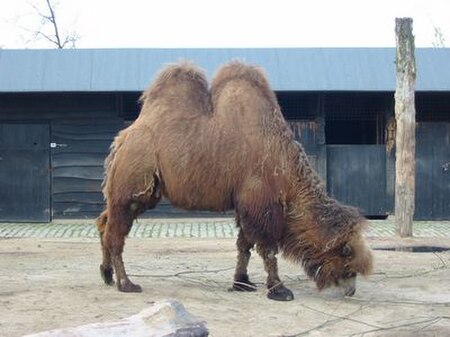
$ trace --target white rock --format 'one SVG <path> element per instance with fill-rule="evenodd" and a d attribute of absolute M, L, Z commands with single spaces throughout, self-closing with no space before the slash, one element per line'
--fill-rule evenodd
<path fill-rule="evenodd" d="M 24 336 L 25 337 L 110 337 L 114 336 L 151 337 L 204 337 L 208 336 L 208 331 L 204 323 L 198 320 L 188 313 L 182 304 L 173 300 L 169 300 L 161 302 L 155 303 L 152 307 L 144 309 L 138 314 L 116 321 L 88 324 L 77 327 L 52 330 Z"/>

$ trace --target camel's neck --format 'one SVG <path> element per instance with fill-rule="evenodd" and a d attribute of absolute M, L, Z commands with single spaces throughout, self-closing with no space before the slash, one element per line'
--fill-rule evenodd
<path fill-rule="evenodd" d="M 304 207 L 314 207 L 318 204 L 323 204 L 331 201 L 327 194 L 325 186 L 321 178 L 308 161 L 306 154 L 300 151 L 299 155 L 298 164 L 295 168 L 294 177 L 294 182 L 292 185 L 292 196 L 294 204 L 304 205 Z"/>
<path fill-rule="evenodd" d="M 349 211 L 348 207 L 342 205 L 327 194 L 326 188 L 320 177 L 311 166 L 303 149 L 298 145 L 299 149 L 293 155 L 294 163 L 296 163 L 294 170 L 290 193 L 290 197 L 287 203 L 287 224 L 288 230 L 296 235 L 299 240 L 307 242 L 312 248 L 316 244 L 335 236 L 336 231 L 340 225 L 335 225 L 339 223 L 343 224 L 340 220 L 346 221 L 353 211 Z"/>
<path fill-rule="evenodd" d="M 287 231 L 296 236 L 298 240 L 303 241 L 313 248 L 317 245 L 326 250 L 333 247 L 336 241 L 341 237 L 351 236 L 358 224 L 364 223 L 364 218 L 356 208 L 341 204 L 333 198 L 327 195 L 324 185 L 317 179 L 306 180 L 303 184 L 299 182 L 293 197 L 288 203 L 287 221 Z"/>

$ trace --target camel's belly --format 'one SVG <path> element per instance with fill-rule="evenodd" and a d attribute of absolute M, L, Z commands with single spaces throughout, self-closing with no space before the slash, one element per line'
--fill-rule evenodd
<path fill-rule="evenodd" d="M 165 183 L 162 189 L 163 195 L 170 201 L 173 206 L 187 210 L 194 210 L 223 212 L 234 208 L 233 197 L 232 191 L 217 184 L 208 184 L 204 181 L 204 185 L 200 186 L 193 184 L 170 184 Z"/>

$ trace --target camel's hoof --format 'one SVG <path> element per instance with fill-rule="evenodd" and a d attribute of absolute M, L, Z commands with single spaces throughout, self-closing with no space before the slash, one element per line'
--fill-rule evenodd
<path fill-rule="evenodd" d="M 249 276 L 245 273 L 237 275 L 235 275 L 235 279 L 231 290 L 247 292 L 257 291 L 257 286 L 249 280 Z"/>
<path fill-rule="evenodd" d="M 101 276 L 105 283 L 105 284 L 109 285 L 113 285 L 114 284 L 113 275 L 113 269 L 112 267 L 108 267 L 106 268 L 102 265 L 100 265 L 100 270 Z"/>
<path fill-rule="evenodd" d="M 248 281 L 239 281 L 235 280 L 233 283 L 232 290 L 246 292 L 252 292 L 257 290 L 257 288 L 256 284 L 253 283 L 247 280 Z"/>
<path fill-rule="evenodd" d="M 292 291 L 288 289 L 283 286 L 279 286 L 277 287 L 269 290 L 267 297 L 270 299 L 278 301 L 292 301 L 294 298 Z"/>
<path fill-rule="evenodd" d="M 135 284 L 128 280 L 124 280 L 124 281 L 119 282 L 118 286 L 118 290 L 122 292 L 133 293 L 131 292 L 138 293 L 142 292 L 142 287 L 136 284 Z"/>

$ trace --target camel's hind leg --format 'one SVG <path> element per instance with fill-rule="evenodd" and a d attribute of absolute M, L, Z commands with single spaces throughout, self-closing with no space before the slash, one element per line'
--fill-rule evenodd
<path fill-rule="evenodd" d="M 104 234 L 106 226 L 107 220 L 107 209 L 100 214 L 96 221 L 98 231 L 100 236 L 102 251 L 103 258 L 102 263 L 100 266 L 100 270 L 101 276 L 104 281 L 107 285 L 114 285 L 113 274 L 113 270 L 110 251 L 105 247 L 104 242 Z"/>
<path fill-rule="evenodd" d="M 103 255 L 103 262 L 100 268 L 102 276 L 107 284 L 104 271 L 109 269 L 107 265 L 109 263 L 113 265 L 116 275 L 117 286 L 120 291 L 129 292 L 141 292 L 142 290 L 140 286 L 132 283 L 129 279 L 126 273 L 122 258 L 123 249 L 125 241 L 125 237 L 129 232 L 132 226 L 133 218 L 128 205 L 109 203 L 108 206 L 108 217 L 102 241 L 104 254 Z"/>

